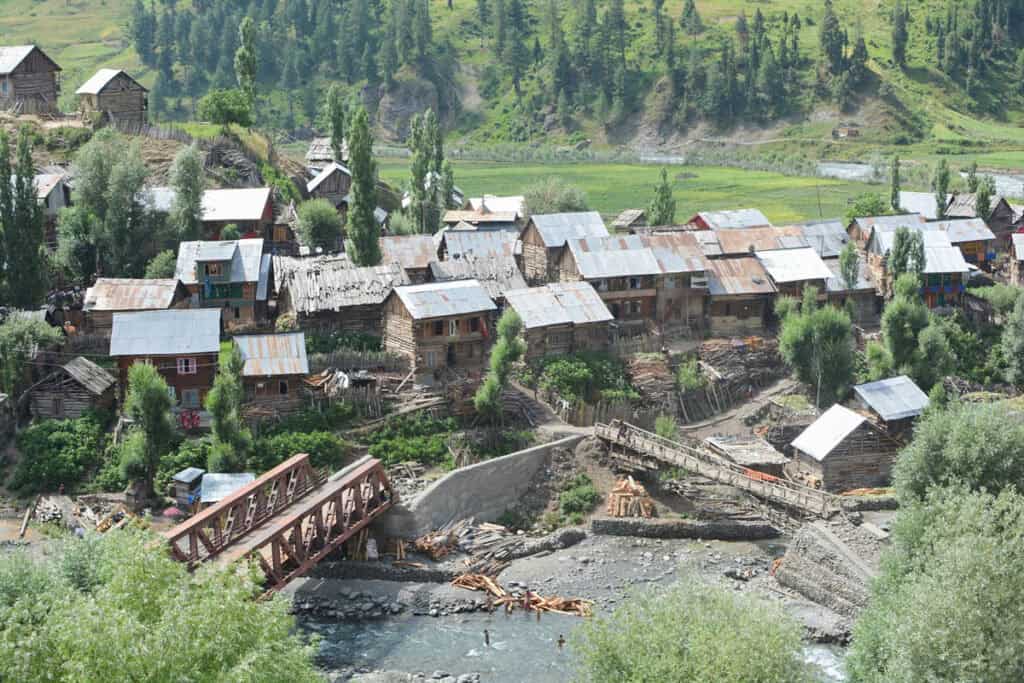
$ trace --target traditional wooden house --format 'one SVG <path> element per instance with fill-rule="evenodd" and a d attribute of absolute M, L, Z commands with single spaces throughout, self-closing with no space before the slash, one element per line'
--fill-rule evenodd
<path fill-rule="evenodd" d="M 402 266 L 395 263 L 369 267 L 355 267 L 346 255 L 297 258 L 293 257 L 274 257 L 274 268 L 279 316 L 294 315 L 299 326 L 305 329 L 364 333 L 383 336 L 384 302 L 395 287 L 411 284 Z"/>
<path fill-rule="evenodd" d="M 503 212 L 468 210 L 447 210 L 441 220 L 449 229 L 464 231 L 468 230 L 479 231 L 506 231 L 514 233 L 518 233 L 520 227 L 514 212 Z"/>
<path fill-rule="evenodd" d="M 901 226 L 913 227 L 922 225 L 926 223 L 925 217 L 917 213 L 868 217 L 856 217 L 847 227 L 847 231 L 850 236 L 861 248 L 865 247 L 872 233 L 875 228 L 889 232 L 893 232 Z"/>
<path fill-rule="evenodd" d="M 97 115 L 110 122 L 137 124 L 146 123 L 148 111 L 148 90 L 122 70 L 105 68 L 98 71 L 75 92 L 79 99 L 79 110 L 85 116 Z"/>
<path fill-rule="evenodd" d="M 176 278 L 160 279 L 98 278 L 94 285 L 86 290 L 83 306 L 86 333 L 110 335 L 113 313 L 178 308 L 189 308 L 191 292 Z"/>
<path fill-rule="evenodd" d="M 121 397 L 127 392 L 128 370 L 136 362 L 153 364 L 166 381 L 176 406 L 185 409 L 196 410 L 201 407 L 216 374 L 220 344 L 221 317 L 219 311 L 214 309 L 162 310 L 114 314 L 109 355 L 117 361 L 119 372 L 118 378 Z"/>
<path fill-rule="evenodd" d="M 627 209 L 618 215 L 611 225 L 611 233 L 632 233 L 635 229 L 648 226 L 648 224 L 646 212 L 642 209 Z"/>
<path fill-rule="evenodd" d="M 543 214 L 531 216 L 520 234 L 524 275 L 528 283 L 535 285 L 558 280 L 558 260 L 568 240 L 589 237 L 605 237 L 609 234 L 600 215 L 596 211 L 575 213 Z"/>
<path fill-rule="evenodd" d="M 225 326 L 230 329 L 245 328 L 260 324 L 267 318 L 268 292 L 271 278 L 272 256 L 263 253 L 264 239 L 244 239 L 235 241 L 193 241 L 180 243 L 176 266 L 175 277 L 183 283 L 190 293 L 192 306 L 222 309 Z"/>
<path fill-rule="evenodd" d="M 882 303 L 871 276 L 871 270 L 862 255 L 858 260 L 858 271 L 856 281 L 849 284 L 843 276 L 839 258 L 822 259 L 832 274 L 826 284 L 826 297 L 831 304 L 853 313 L 852 322 L 861 325 L 876 325 L 881 313 Z"/>
<path fill-rule="evenodd" d="M 958 248 L 952 245 L 947 234 L 933 222 L 909 227 L 921 233 L 924 242 L 925 264 L 922 275 L 923 284 L 922 291 L 926 304 L 931 308 L 960 305 L 969 270 L 969 266 Z M 872 230 L 866 249 L 867 262 L 871 272 L 871 277 L 882 296 L 888 297 L 892 294 L 893 279 L 888 267 L 888 258 L 898 229 L 890 226 L 875 226 Z"/>
<path fill-rule="evenodd" d="M 910 435 L 913 421 L 922 414 L 929 404 L 929 397 L 906 375 L 898 376 L 855 386 L 854 391 L 860 407 L 875 414 L 890 436 Z"/>
<path fill-rule="evenodd" d="M 45 244 L 51 249 L 56 249 L 57 243 L 57 235 L 56 230 L 58 218 L 61 210 L 71 205 L 71 189 L 68 183 L 68 176 L 63 173 L 41 173 L 35 175 L 33 179 L 37 200 L 43 215 Z M 12 179 L 12 183 L 16 181 Z"/>
<path fill-rule="evenodd" d="M 468 200 L 469 206 L 473 211 L 485 211 L 499 213 L 514 213 L 517 221 L 524 221 L 527 215 L 527 209 L 524 196 L 506 196 L 486 195 L 486 194 L 481 197 L 473 197 Z"/>
<path fill-rule="evenodd" d="M 867 418 L 836 403 L 823 414 L 793 441 L 792 445 L 796 457 L 790 465 L 792 477 L 805 483 L 831 492 L 841 492 L 861 488 L 887 486 L 890 482 L 891 469 L 901 444 L 887 435 Z"/>
<path fill-rule="evenodd" d="M 751 256 L 725 259 L 715 259 L 709 262 L 708 277 L 708 315 L 711 334 L 715 337 L 757 335 L 764 334 L 766 322 L 773 303 L 776 290 L 763 266 L 756 258 Z"/>
<path fill-rule="evenodd" d="M 705 256 L 709 258 L 726 258 L 752 255 L 756 252 L 783 249 L 808 248 L 810 244 L 804 234 L 804 229 L 799 226 L 788 226 L 786 227 L 762 227 L 727 229 L 719 229 L 708 231 L 694 231 L 690 233 L 698 241 Z"/>
<path fill-rule="evenodd" d="M 430 265 L 430 282 L 449 282 L 463 280 L 475 280 L 485 289 L 500 311 L 504 309 L 506 292 L 527 287 L 526 283 L 514 259 L 509 256 L 484 256 L 466 255 L 459 259 L 444 261 L 433 261 Z"/>
<path fill-rule="evenodd" d="M 352 182 L 351 172 L 347 167 L 332 161 L 323 168 L 315 177 L 308 181 L 306 189 L 309 196 L 315 199 L 324 199 L 330 202 L 335 208 L 339 207 L 346 198 L 350 190 Z"/>
<path fill-rule="evenodd" d="M 206 190 L 202 197 L 202 228 L 205 236 L 215 240 L 219 238 L 222 230 L 229 225 L 235 225 L 242 237 L 249 238 L 270 239 L 274 216 L 271 188 L 259 188 L 222 189 Z"/>
<path fill-rule="evenodd" d="M 1010 257 L 1010 283 L 1019 286 L 1024 286 L 1024 233 L 1013 233 L 1012 237 Z"/>
<path fill-rule="evenodd" d="M 1019 227 L 1020 213 L 1004 196 L 995 196 L 990 199 L 989 216 L 978 216 L 976 205 L 977 193 L 959 193 L 952 195 L 946 209 L 945 215 L 947 219 L 967 219 L 976 217 L 982 219 L 995 236 L 998 247 L 1002 250 L 1009 249 L 1010 235 Z"/>
<path fill-rule="evenodd" d="M 816 288 L 821 298 L 825 297 L 826 283 L 833 275 L 814 249 L 807 248 L 767 250 L 754 252 L 756 257 L 769 275 L 778 293 L 796 298 L 802 297 L 805 287 L 810 286 Z"/>
<path fill-rule="evenodd" d="M 246 408 L 251 412 L 255 410 L 264 414 L 287 414 L 301 409 L 303 405 L 302 381 L 309 373 L 304 333 L 300 332 L 259 335 L 243 335 L 234 337 L 233 341 L 243 360 L 242 379 L 245 395 Z"/>
<path fill-rule="evenodd" d="M 77 419 L 86 411 L 100 409 L 112 409 L 114 404 L 116 380 L 111 374 L 93 362 L 83 357 L 77 357 L 64 364 L 42 382 L 35 385 L 30 392 L 30 400 L 31 412 L 35 417 L 47 419 Z"/>
<path fill-rule="evenodd" d="M 408 235 L 385 236 L 380 238 L 381 264 L 396 263 L 402 266 L 412 283 L 424 283 L 429 279 L 430 263 L 438 258 L 438 239 L 433 235 Z"/>
<path fill-rule="evenodd" d="M 526 344 L 525 360 L 534 361 L 547 356 L 563 355 L 581 351 L 601 351 L 607 349 L 611 335 L 609 323 L 613 320 L 613 316 L 591 285 L 584 282 L 559 282 L 533 288 L 526 288 L 506 292 L 506 299 L 510 307 L 518 313 L 523 325 L 523 337 Z"/>
<path fill-rule="evenodd" d="M 930 192 L 920 192 L 900 191 L 899 196 L 899 207 L 901 212 L 905 214 L 919 214 L 929 221 L 933 221 L 938 219 L 939 215 L 938 207 L 935 194 Z M 946 204 L 942 207 L 945 209 L 953 195 L 946 194 Z"/>
<path fill-rule="evenodd" d="M 22 45 L 20 46 L 0 46 L 0 109 L 10 110 L 18 114 L 59 114 L 58 100 L 60 89 L 59 74 L 62 69 L 36 45 Z"/>
<path fill-rule="evenodd" d="M 489 327 L 496 307 L 482 286 L 474 280 L 423 284 L 395 288 L 386 301 L 384 346 L 386 350 L 407 356 L 411 360 L 417 374 L 430 373 L 446 368 L 478 373 L 486 363 L 486 353 L 491 335 Z"/>
<path fill-rule="evenodd" d="M 964 258 L 968 263 L 989 269 L 996 257 L 996 237 L 983 220 L 979 218 L 940 221 L 933 224 L 946 233 L 952 245 L 959 248 Z"/>
<path fill-rule="evenodd" d="M 748 209 L 713 211 L 700 212 L 686 222 L 698 230 L 724 230 L 768 227 L 772 225 L 765 215 L 759 209 L 749 208 Z"/>
<path fill-rule="evenodd" d="M 446 230 L 438 234 L 440 238 L 438 254 L 442 261 L 454 260 L 469 256 L 474 256 L 480 258 L 492 258 L 496 257 L 515 258 L 521 254 L 517 249 L 518 239 L 518 233 L 505 231 L 478 231 Z"/>

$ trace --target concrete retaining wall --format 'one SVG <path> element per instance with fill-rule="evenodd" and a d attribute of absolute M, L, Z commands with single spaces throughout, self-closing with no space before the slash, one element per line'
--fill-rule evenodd
<path fill-rule="evenodd" d="M 655 538 L 687 538 L 711 540 L 746 541 L 766 539 L 778 536 L 778 531 L 769 524 L 763 523 L 721 520 L 717 521 L 663 520 L 652 520 L 640 518 L 596 518 L 591 520 L 591 530 L 595 535 L 628 536 Z"/>
<path fill-rule="evenodd" d="M 408 504 L 399 504 L 387 512 L 372 527 L 376 533 L 392 537 L 415 538 L 450 522 L 472 517 L 479 521 L 495 521 L 505 510 L 515 507 L 521 495 L 526 491 L 539 468 L 546 462 L 552 450 L 556 448 L 574 448 L 584 435 L 574 435 L 562 439 L 530 448 L 453 471 L 435 482 Z"/>

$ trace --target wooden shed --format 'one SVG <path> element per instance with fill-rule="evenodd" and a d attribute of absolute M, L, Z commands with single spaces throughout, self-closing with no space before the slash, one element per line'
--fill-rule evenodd
<path fill-rule="evenodd" d="M 824 413 L 791 443 L 796 457 L 790 465 L 790 473 L 797 479 L 809 485 L 835 492 L 849 491 L 857 488 L 886 486 L 890 483 L 892 467 L 901 444 L 887 435 L 883 430 L 862 415 L 836 404 Z"/>
<path fill-rule="evenodd" d="M 315 199 L 319 198 L 326 199 L 336 208 L 342 204 L 349 192 L 352 182 L 351 172 L 347 167 L 332 161 L 323 168 L 315 177 L 308 181 L 306 189 L 309 196 Z"/>
<path fill-rule="evenodd" d="M 93 362 L 83 357 L 77 357 L 63 365 L 55 372 L 31 390 L 30 401 L 32 414 L 36 417 L 50 419 L 76 419 L 89 410 L 102 408 L 107 409 L 112 408 L 115 400 L 116 378 Z"/>
<path fill-rule="evenodd" d="M 59 74 L 62 68 L 35 45 L 23 45 L 19 46 L 0 46 L 0 110 L 8 109 L 17 114 L 59 114 L 58 97 L 60 93 Z"/>
<path fill-rule="evenodd" d="M 300 332 L 236 336 L 233 341 L 240 353 L 243 362 L 242 377 L 247 407 L 279 414 L 294 412 L 302 408 L 303 400 L 301 391 L 302 381 L 309 373 L 304 333 Z"/>
<path fill-rule="evenodd" d="M 79 109 L 83 116 L 98 114 L 110 122 L 137 124 L 146 123 L 148 118 L 148 90 L 123 70 L 105 68 L 98 71 L 76 91 L 79 101 Z"/>

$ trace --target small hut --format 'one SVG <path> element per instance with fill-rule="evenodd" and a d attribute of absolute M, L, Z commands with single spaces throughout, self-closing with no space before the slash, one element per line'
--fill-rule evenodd
<path fill-rule="evenodd" d="M 115 395 L 116 378 L 93 362 L 83 357 L 77 357 L 63 365 L 55 372 L 31 390 L 30 401 L 32 413 L 37 417 L 51 419 L 76 419 L 88 410 L 113 407 Z"/>

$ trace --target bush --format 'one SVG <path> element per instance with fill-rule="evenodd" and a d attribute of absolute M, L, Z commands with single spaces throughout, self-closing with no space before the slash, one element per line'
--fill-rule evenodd
<path fill-rule="evenodd" d="M 379 459 L 387 466 L 407 461 L 415 461 L 428 465 L 448 464 L 451 458 L 447 443 L 447 439 L 457 426 L 453 418 L 437 419 L 423 413 L 412 416 L 404 416 L 392 418 L 386 421 L 384 426 L 370 435 L 368 454 Z"/>
<path fill-rule="evenodd" d="M 575 477 L 564 491 L 560 494 L 559 499 L 560 510 L 563 515 L 571 516 L 577 514 L 582 515 L 589 512 L 598 501 L 599 495 L 590 478 L 583 473 Z"/>
<path fill-rule="evenodd" d="M 382 350 L 382 341 L 379 336 L 358 332 L 344 332 L 340 331 L 322 332 L 314 331 L 305 334 L 307 354 L 324 354 L 343 349 L 378 352 Z"/>
<path fill-rule="evenodd" d="M 213 446 L 212 439 L 207 436 L 199 438 L 183 440 L 175 450 L 162 457 L 154 481 L 154 490 L 159 494 L 170 495 L 171 478 L 177 473 L 189 467 L 197 467 L 206 470 L 209 455 Z"/>
<path fill-rule="evenodd" d="M 656 418 L 655 425 L 655 431 L 657 435 L 667 439 L 675 439 L 678 435 L 678 426 L 675 418 L 668 415 L 660 415 Z"/>
<path fill-rule="evenodd" d="M 97 414 L 89 414 L 78 419 L 70 420 L 45 420 L 31 426 L 18 435 L 17 442 L 20 458 L 10 485 L 13 489 L 30 493 L 55 490 L 62 484 L 69 488 L 81 481 L 89 468 L 97 464 L 104 449 L 105 434 L 103 418 Z"/>
<path fill-rule="evenodd" d="M 279 434 L 297 432 L 337 431 L 346 427 L 357 416 L 357 411 L 351 404 L 343 402 L 332 402 L 323 410 L 310 408 L 283 418 L 280 422 L 267 427 L 262 435 L 269 436 Z"/>
<path fill-rule="evenodd" d="M 306 433 L 282 433 L 257 440 L 253 453 L 248 460 L 248 468 L 258 472 L 267 471 L 298 453 L 309 453 L 312 466 L 318 468 L 327 468 L 333 471 L 341 467 L 349 453 L 349 446 L 337 436 L 328 432 L 318 431 Z"/>
<path fill-rule="evenodd" d="M 694 391 L 704 388 L 707 385 L 707 381 L 700 369 L 698 360 L 694 357 L 679 365 L 676 376 L 677 387 L 683 392 Z"/>
<path fill-rule="evenodd" d="M 549 357 L 542 360 L 538 385 L 543 390 L 555 393 L 561 398 L 570 402 L 594 402 L 601 399 L 610 400 L 635 400 L 640 396 L 631 385 L 623 363 L 618 359 L 607 354 L 597 353 L 580 353 L 563 356 Z"/>

